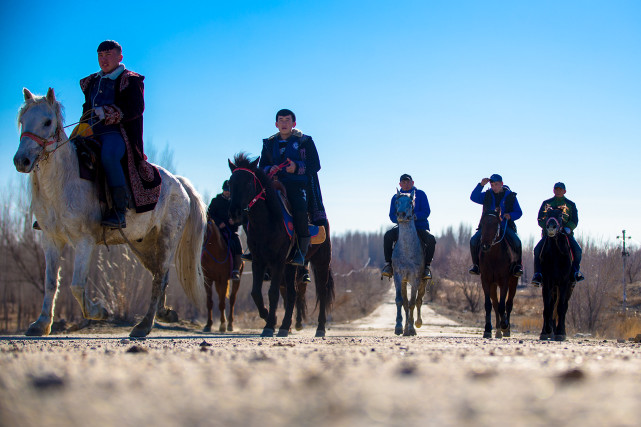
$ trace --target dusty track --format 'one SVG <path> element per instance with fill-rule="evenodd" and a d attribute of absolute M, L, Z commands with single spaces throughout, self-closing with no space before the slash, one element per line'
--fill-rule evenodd
<path fill-rule="evenodd" d="M 387 303 L 370 317 L 351 324 L 331 325 L 326 339 L 313 338 L 313 327 L 286 338 L 260 339 L 256 329 L 225 335 L 155 328 L 146 340 L 130 341 L 125 328 L 98 335 L 74 334 L 37 339 L 18 336 L 0 337 L 0 426 L 139 426 L 143 425 L 234 426 L 308 425 L 317 426 L 426 425 L 527 425 L 566 426 L 639 425 L 641 397 L 641 350 L 639 344 L 606 342 L 589 339 L 571 339 L 565 343 L 539 342 L 536 336 L 519 334 L 500 340 L 481 339 L 481 330 L 460 327 L 425 308 L 424 325 L 413 338 L 393 336 L 394 306 Z"/>

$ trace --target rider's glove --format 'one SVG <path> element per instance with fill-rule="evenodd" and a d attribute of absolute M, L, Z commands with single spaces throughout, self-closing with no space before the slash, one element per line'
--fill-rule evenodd
<path fill-rule="evenodd" d="M 102 120 L 104 120 L 105 116 L 103 107 L 97 107 L 95 108 L 94 109 L 94 113 Z"/>

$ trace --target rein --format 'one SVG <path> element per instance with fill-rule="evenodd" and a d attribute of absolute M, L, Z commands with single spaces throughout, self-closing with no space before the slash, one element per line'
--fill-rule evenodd
<path fill-rule="evenodd" d="M 507 220 L 504 227 L 503 228 L 503 232 L 499 240 L 495 240 L 501 233 L 501 228 L 500 223 L 494 238 L 489 246 L 493 246 L 501 242 L 504 238 L 506 233 L 508 222 Z M 491 216 L 493 216 L 498 218 L 498 216 L 493 213 L 489 213 L 486 215 Z"/>

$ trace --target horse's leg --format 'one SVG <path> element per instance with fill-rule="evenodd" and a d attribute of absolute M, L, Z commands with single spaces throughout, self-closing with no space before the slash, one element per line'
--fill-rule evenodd
<path fill-rule="evenodd" d="M 156 319 L 163 322 L 168 323 L 173 323 L 178 321 L 179 319 L 177 312 L 166 305 L 166 287 L 160 298 L 159 304 L 159 308 L 156 315 Z"/>
<path fill-rule="evenodd" d="M 427 280 L 420 280 L 418 289 L 416 305 L 417 314 L 417 318 L 415 322 L 415 326 L 419 329 L 422 325 L 421 309 L 423 301 L 426 290 L 426 284 Z"/>
<path fill-rule="evenodd" d="M 500 287 L 500 291 L 498 307 L 498 311 L 500 319 L 500 323 L 497 326 L 497 330 L 499 329 L 499 325 L 502 333 L 506 332 L 509 327 L 509 323 L 507 319 L 507 313 L 506 304 L 507 296 L 509 288 L 509 283 L 510 279 L 508 279 L 507 282 Z"/>
<path fill-rule="evenodd" d="M 293 312 L 296 302 L 296 286 L 295 282 L 296 278 L 296 267 L 288 264 L 285 269 L 285 279 L 286 297 L 284 302 L 285 308 L 284 317 L 278 332 L 278 337 L 287 337 L 291 327 Z"/>
<path fill-rule="evenodd" d="M 518 279 L 515 277 L 511 277 L 509 281 L 509 286 L 507 298 L 505 305 L 506 309 L 506 313 L 507 327 L 502 330 L 504 337 L 511 337 L 511 312 L 513 308 L 513 302 L 516 292 L 517 285 Z"/>
<path fill-rule="evenodd" d="M 303 321 L 305 316 L 306 308 L 306 292 L 307 284 L 301 280 L 297 280 L 296 285 L 296 317 L 295 328 L 298 332 L 303 329 Z"/>
<path fill-rule="evenodd" d="M 565 286 L 559 286 L 558 291 L 557 319 L 557 324 L 554 335 L 554 341 L 565 341 L 566 339 L 565 321 L 569 303 L 568 291 L 571 286 L 568 282 Z"/>
<path fill-rule="evenodd" d="M 254 261 L 252 267 L 252 288 L 251 295 L 254 302 L 258 310 L 260 318 L 267 320 L 268 315 L 268 311 L 265 306 L 263 297 L 262 292 L 263 278 L 265 271 L 265 265 L 261 262 Z"/>
<path fill-rule="evenodd" d="M 401 285 L 401 290 L 402 302 L 405 315 L 405 319 L 403 331 L 404 336 L 410 335 L 410 326 L 409 299 L 407 293 L 407 288 L 408 284 L 406 280 L 402 280 Z"/>
<path fill-rule="evenodd" d="M 55 242 L 44 234 L 43 243 L 46 263 L 43 304 L 41 313 L 36 321 L 31 324 L 25 334 L 28 336 L 42 336 L 49 335 L 54 314 L 55 302 L 58 291 L 61 254 L 64 244 Z"/>
<path fill-rule="evenodd" d="M 540 340 L 546 340 L 553 339 L 554 335 L 552 323 L 553 311 L 553 305 L 551 283 L 547 278 L 545 273 L 544 275 L 544 280 L 542 286 L 542 295 L 544 308 L 543 311 L 543 325 L 542 330 L 540 336 Z"/>
<path fill-rule="evenodd" d="M 71 289 L 73 295 L 80 305 L 82 313 L 84 318 L 96 320 L 102 320 L 107 318 L 108 314 L 106 310 L 101 302 L 92 302 L 86 295 L 85 287 L 89 270 L 90 263 L 95 245 L 89 238 L 76 243 L 75 247 L 74 268 Z"/>
<path fill-rule="evenodd" d="M 151 299 L 148 310 L 143 319 L 136 325 L 134 327 L 130 333 L 130 337 L 146 337 L 152 329 L 156 313 L 158 309 L 161 294 L 164 292 L 168 282 L 169 273 L 168 268 L 161 271 L 157 271 L 153 272 L 152 289 Z"/>
<path fill-rule="evenodd" d="M 483 338 L 491 338 L 492 336 L 491 332 L 492 330 L 491 316 L 492 312 L 492 303 L 490 295 L 489 285 L 483 282 L 483 287 L 485 302 L 484 307 L 485 305 L 485 327 L 484 331 Z"/>
<path fill-rule="evenodd" d="M 327 314 L 332 304 L 334 297 L 334 283 L 330 266 L 331 262 L 331 247 L 326 239 L 321 248 L 313 255 L 311 262 L 314 275 L 314 279 L 316 294 L 316 300 L 319 308 L 318 321 L 315 337 L 325 337 L 326 333 L 326 328 Z"/>
<path fill-rule="evenodd" d="M 226 321 L 225 314 L 226 298 L 228 283 L 229 281 L 225 278 L 219 276 L 215 282 L 215 284 L 219 302 L 218 306 L 220 313 L 220 319 L 219 332 L 224 333 L 226 329 Z"/>
<path fill-rule="evenodd" d="M 501 317 L 499 309 L 498 292 L 497 293 L 498 284 L 494 283 L 490 286 L 490 296 L 493 309 L 494 309 L 496 326 L 495 331 L 495 338 L 502 338 L 502 334 L 500 326 L 501 322 Z"/>
<path fill-rule="evenodd" d="M 408 312 L 407 321 L 407 333 L 403 335 L 413 336 L 416 335 L 416 331 L 414 327 L 414 310 L 416 305 L 417 295 L 417 286 L 411 283 L 411 295 L 408 302 L 407 314 Z M 420 278 L 416 277 L 413 283 L 417 283 Z"/>
<path fill-rule="evenodd" d="M 402 281 L 400 276 L 394 275 L 394 280 L 396 292 L 395 303 L 396 301 L 397 312 L 395 330 L 395 335 L 401 335 L 403 332 L 403 314 L 402 316 L 403 308 L 403 299 L 401 287 L 402 285 Z"/>
<path fill-rule="evenodd" d="M 266 320 L 266 324 L 260 337 L 273 337 L 276 323 L 277 322 L 276 315 L 276 311 L 278 306 L 279 294 L 279 287 L 283 279 L 284 271 L 284 267 L 276 268 L 272 267 L 272 275 L 270 287 L 268 291 L 269 308 Z"/>
<path fill-rule="evenodd" d="M 234 313 L 234 309 L 240 285 L 240 280 L 233 280 L 229 298 L 229 305 L 230 309 L 227 326 L 227 331 L 232 332 L 233 330 Z M 241 275 L 242 273 L 242 267 L 241 269 Z"/>
<path fill-rule="evenodd" d="M 213 282 L 210 278 L 205 275 L 204 280 L 204 284 L 206 292 L 207 298 L 207 303 L 206 301 L 207 309 L 207 318 L 208 316 L 207 322 L 202 332 L 211 332 L 211 328 L 213 324 L 213 297 L 212 288 Z"/>

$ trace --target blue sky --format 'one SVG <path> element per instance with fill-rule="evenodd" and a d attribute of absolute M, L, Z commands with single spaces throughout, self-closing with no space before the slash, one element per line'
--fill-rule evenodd
<path fill-rule="evenodd" d="M 389 201 L 402 173 L 410 173 L 431 202 L 431 230 L 438 234 L 446 227 L 460 223 L 477 224 L 481 209 L 468 198 L 479 179 L 498 172 L 517 194 L 525 215 L 516 223 L 524 240 L 539 233 L 535 218 L 542 200 L 552 196 L 553 183 L 563 181 L 579 209 L 579 235 L 611 241 L 624 228 L 634 241 L 641 241 L 640 157 L 641 140 L 641 2 L 635 1 L 323 1 L 134 2 L 108 8 L 103 2 L 2 2 L 0 19 L 5 61 L 0 67 L 0 160 L 0 180 L 10 184 L 20 179 L 11 162 L 19 141 L 15 117 L 22 100 L 22 87 L 43 95 L 50 85 L 65 106 L 67 124 L 79 119 L 83 99 L 77 80 L 98 70 L 96 48 L 103 39 L 117 39 L 122 45 L 125 65 L 146 76 L 145 143 L 172 150 L 177 173 L 190 179 L 201 193 L 213 197 L 229 174 L 226 160 L 241 150 L 258 157 L 262 139 L 274 133 L 274 113 L 281 108 L 290 108 L 297 114 L 298 128 L 314 137 L 321 159 L 320 181 L 333 232 L 378 230 L 391 225 L 388 218 Z"/>

